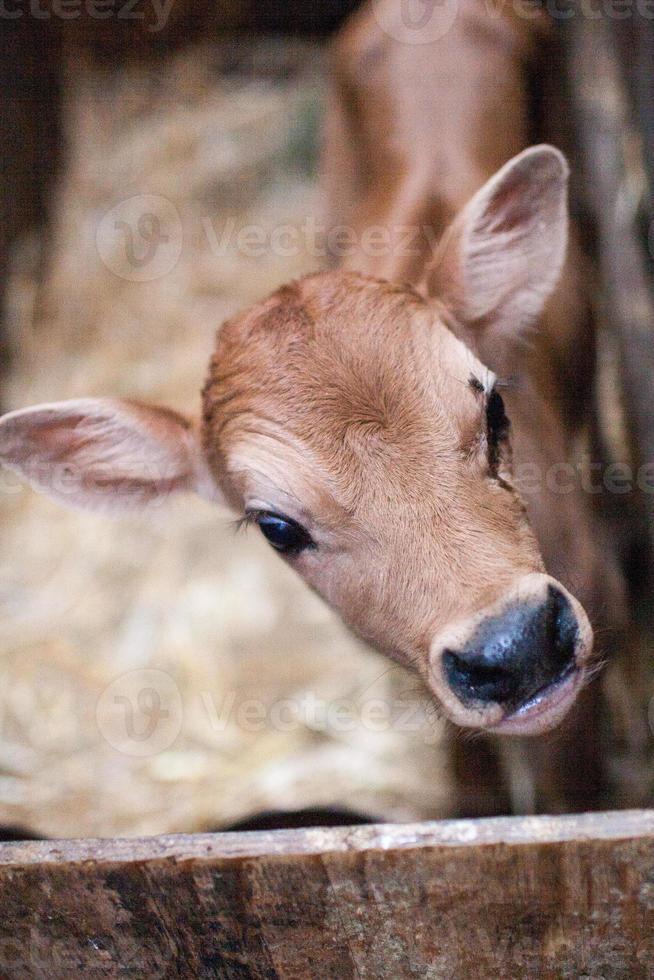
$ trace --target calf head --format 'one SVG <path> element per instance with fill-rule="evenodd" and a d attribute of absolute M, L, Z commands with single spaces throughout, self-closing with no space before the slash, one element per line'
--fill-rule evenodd
<path fill-rule="evenodd" d="M 575 698 L 593 642 L 588 620 L 576 599 L 546 574 L 523 504 L 512 484 L 510 424 L 494 376 L 477 356 L 483 337 L 497 347 L 514 345 L 540 313 L 559 276 L 566 248 L 566 164 L 553 148 L 536 147 L 509 162 L 471 201 L 447 233 L 420 289 L 339 271 L 314 275 L 280 289 L 271 298 L 221 327 L 205 387 L 201 420 L 191 420 L 165 409 L 112 400 L 82 400 L 41 406 L 9 414 L 0 421 L 0 460 L 22 472 L 37 488 L 66 503 L 90 507 L 141 505 L 174 492 L 193 491 L 225 504 L 258 527 L 269 542 L 359 635 L 380 651 L 419 671 L 448 716 L 465 727 L 539 733 L 556 723 Z"/>

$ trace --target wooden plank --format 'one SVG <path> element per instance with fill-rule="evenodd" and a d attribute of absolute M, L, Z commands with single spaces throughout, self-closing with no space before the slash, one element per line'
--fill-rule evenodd
<path fill-rule="evenodd" d="M 622 72 L 628 84 L 634 108 L 634 113 L 642 139 L 642 150 L 649 183 L 649 199 L 648 203 L 650 220 L 654 219 L 654 105 L 652 81 L 654 77 L 654 34 L 650 18 L 635 16 L 612 25 Z"/>
<path fill-rule="evenodd" d="M 627 498 L 615 497 L 612 501 L 616 525 L 623 535 L 627 521 L 635 518 L 632 545 L 638 548 L 640 563 L 634 570 L 632 586 L 642 598 L 640 604 L 645 622 L 651 628 L 654 623 L 654 614 L 650 600 L 654 565 L 654 498 L 649 481 L 654 454 L 654 387 L 651 382 L 654 365 L 654 300 L 650 271 L 652 258 L 639 225 L 643 191 L 646 185 L 644 146 L 637 129 L 629 95 L 620 69 L 613 27 L 605 21 L 576 17 L 570 24 L 568 51 L 569 72 L 575 83 L 574 107 L 586 175 L 585 188 L 588 206 L 596 222 L 601 289 L 601 332 L 618 367 L 619 380 L 607 378 L 600 396 L 600 407 L 616 416 L 615 393 L 622 404 L 622 426 L 618 426 L 618 443 L 625 434 L 630 442 L 634 492 Z M 650 228 L 650 249 L 654 243 L 654 234 Z M 629 506 L 635 506 L 634 514 L 628 513 Z"/>
<path fill-rule="evenodd" d="M 4 325 L 6 321 L 5 296 L 12 247 L 17 239 L 29 229 L 44 224 L 48 216 L 60 159 L 59 104 L 59 73 L 60 65 L 58 36 L 44 28 L 42 21 L 30 16 L 23 10 L 17 20 L 5 14 L 0 32 L 0 146 L 2 150 L 2 181 L 0 185 L 0 382 L 8 364 L 9 354 Z M 0 391 L 0 412 L 5 410 Z"/>
<path fill-rule="evenodd" d="M 507 818 L 418 824 L 168 837 L 150 839 L 8 843 L 0 846 L 0 976 L 13 978 L 140 977 L 285 978 L 469 978 L 645 978 L 654 975 L 654 811 L 629 811 L 578 816 Z"/>

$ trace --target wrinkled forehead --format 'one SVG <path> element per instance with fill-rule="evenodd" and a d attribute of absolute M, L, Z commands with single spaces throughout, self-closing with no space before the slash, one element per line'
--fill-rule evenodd
<path fill-rule="evenodd" d="M 488 372 L 444 324 L 437 311 L 412 290 L 354 274 L 326 273 L 285 287 L 258 308 L 225 325 L 220 334 L 205 391 L 205 446 L 210 457 L 216 451 L 233 476 L 249 483 L 266 480 L 292 495 L 327 492 L 346 507 L 376 486 L 370 473 L 383 472 L 386 493 L 394 477 L 403 485 L 433 467 L 437 458 L 442 466 L 451 463 L 463 436 L 479 416 L 479 394 L 470 380 L 475 377 L 486 387 L 490 382 Z"/>

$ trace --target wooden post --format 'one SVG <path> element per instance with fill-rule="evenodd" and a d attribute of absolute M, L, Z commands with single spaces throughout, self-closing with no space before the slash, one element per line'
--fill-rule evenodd
<path fill-rule="evenodd" d="M 643 192 L 646 186 L 645 141 L 641 141 L 632 104 L 619 62 L 616 33 L 610 22 L 576 16 L 570 23 L 568 39 L 568 69 L 574 84 L 574 109 L 585 170 L 587 202 L 596 226 L 598 259 L 601 284 L 601 318 L 604 335 L 618 366 L 618 379 L 602 392 L 600 400 L 609 404 L 616 396 L 622 403 L 622 426 L 627 432 L 617 434 L 620 443 L 625 433 L 631 446 L 634 491 L 628 498 L 615 497 L 613 516 L 621 532 L 634 515 L 626 511 L 626 505 L 636 503 L 636 522 L 631 543 L 638 548 L 640 563 L 632 575 L 642 617 L 650 629 L 654 624 L 654 614 L 650 600 L 654 579 L 654 389 L 651 378 L 654 370 L 654 299 L 651 277 L 654 243 L 654 225 L 650 225 L 648 242 L 640 225 Z M 654 64 L 640 65 L 639 75 L 646 69 L 653 76 Z M 611 404 L 600 406 L 612 412 Z"/>

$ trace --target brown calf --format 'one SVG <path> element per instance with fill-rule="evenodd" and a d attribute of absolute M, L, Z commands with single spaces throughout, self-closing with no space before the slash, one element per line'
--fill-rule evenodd
<path fill-rule="evenodd" d="M 133 506 L 178 491 L 196 491 L 246 516 L 358 635 L 389 656 L 418 671 L 449 718 L 461 726 L 496 732 L 537 735 L 562 721 L 583 686 L 594 638 L 584 608 L 618 622 L 622 615 L 622 586 L 579 478 L 562 494 L 551 474 L 585 449 L 588 399 L 570 388 L 575 376 L 587 383 L 593 355 L 574 260 L 567 263 L 567 165 L 558 150 L 543 145 L 526 150 L 526 115 L 522 63 L 536 30 L 529 22 L 504 17 L 468 0 L 447 34 L 425 46 L 394 41 L 379 3 L 357 17 L 335 51 L 335 91 L 328 134 L 327 183 L 360 243 L 373 224 L 394 232 L 405 225 L 426 229 L 441 240 L 435 250 L 429 233 L 407 257 L 392 245 L 371 255 L 362 247 L 337 271 L 318 274 L 287 286 L 221 328 L 204 390 L 202 419 L 188 420 L 168 410 L 112 400 L 61 402 L 11 413 L 0 420 L 0 458 L 61 502 L 90 507 Z M 541 796 L 549 806 L 566 806 L 570 773 L 562 772 L 558 789 Z M 593 759 L 592 734 L 587 732 L 578 757 Z M 590 723 L 588 711 L 578 710 L 569 732 Z"/>

